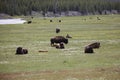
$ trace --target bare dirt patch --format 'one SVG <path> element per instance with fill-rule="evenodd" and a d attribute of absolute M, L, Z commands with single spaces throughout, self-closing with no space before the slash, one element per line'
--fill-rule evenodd
<path fill-rule="evenodd" d="M 101 68 L 87 69 L 83 69 L 75 70 L 77 69 L 73 70 L 61 70 L 51 71 L 53 70 L 47 71 L 41 71 L 31 72 L 27 72 L 11 73 L 0 73 L 0 79 L 3 80 L 10 80 L 8 79 L 15 80 L 34 80 L 32 79 L 37 80 L 75 80 L 73 79 L 77 80 L 84 79 L 82 80 L 87 79 L 94 80 L 92 79 L 102 80 L 100 79 L 105 80 L 119 80 L 120 78 L 120 66 L 116 66 L 118 67 Z"/>

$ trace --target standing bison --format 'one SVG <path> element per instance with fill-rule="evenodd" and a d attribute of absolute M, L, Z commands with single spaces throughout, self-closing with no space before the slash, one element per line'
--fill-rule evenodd
<path fill-rule="evenodd" d="M 68 39 L 62 36 L 58 36 L 54 37 L 50 39 L 51 45 L 52 47 L 54 44 L 55 43 L 63 43 L 67 44 L 68 43 Z"/>

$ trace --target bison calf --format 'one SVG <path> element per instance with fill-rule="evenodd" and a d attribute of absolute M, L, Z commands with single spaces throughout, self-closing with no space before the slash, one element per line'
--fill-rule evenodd
<path fill-rule="evenodd" d="M 60 43 L 55 47 L 58 49 L 64 49 L 65 47 L 64 48 L 64 43 L 62 42 Z"/>

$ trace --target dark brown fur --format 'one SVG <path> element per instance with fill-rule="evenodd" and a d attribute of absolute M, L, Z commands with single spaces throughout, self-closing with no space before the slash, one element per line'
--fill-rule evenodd
<path fill-rule="evenodd" d="M 23 54 L 28 54 L 28 50 L 27 49 L 23 49 Z"/>
<path fill-rule="evenodd" d="M 51 19 L 50 22 L 53 22 Z"/>
<path fill-rule="evenodd" d="M 33 22 L 31 21 L 26 22 L 29 24 L 30 24 Z"/>
<path fill-rule="evenodd" d="M 23 54 L 23 52 L 22 47 L 18 47 L 16 50 L 16 54 Z"/>
<path fill-rule="evenodd" d="M 58 28 L 56 28 L 56 33 L 59 33 L 60 31 L 60 29 Z"/>
<path fill-rule="evenodd" d="M 26 49 L 21 48 L 23 47 L 18 47 L 16 50 L 16 54 L 28 54 L 28 50 Z"/>
<path fill-rule="evenodd" d="M 94 53 L 93 48 L 89 46 L 86 46 L 84 50 L 84 53 Z"/>
<path fill-rule="evenodd" d="M 66 37 L 61 36 L 57 36 L 55 37 L 54 37 L 50 39 L 51 43 L 51 47 L 52 45 L 53 47 L 54 43 L 59 43 L 60 44 L 62 42 L 66 44 L 68 43 L 68 39 L 64 38 Z"/>
<path fill-rule="evenodd" d="M 100 46 L 100 42 L 95 42 L 88 45 L 89 46 L 93 48 L 99 48 Z"/>

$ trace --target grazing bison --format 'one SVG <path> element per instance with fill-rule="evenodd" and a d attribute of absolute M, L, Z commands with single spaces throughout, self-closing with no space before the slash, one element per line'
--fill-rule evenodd
<path fill-rule="evenodd" d="M 88 45 L 89 46 L 93 48 L 99 48 L 100 46 L 100 42 L 95 42 Z"/>
<path fill-rule="evenodd" d="M 61 36 L 57 36 L 55 37 L 54 37 L 50 39 L 51 45 L 52 47 L 54 44 L 55 43 L 61 43 L 62 42 L 66 44 L 68 43 L 68 39 L 64 38 L 66 37 Z"/>
<path fill-rule="evenodd" d="M 56 28 L 56 33 L 59 33 L 60 31 L 60 29 L 58 28 Z"/>
<path fill-rule="evenodd" d="M 16 51 L 16 54 L 27 54 L 28 52 L 28 50 L 26 49 L 21 48 L 23 47 L 18 47 Z"/>
<path fill-rule="evenodd" d="M 86 46 L 84 50 L 84 53 L 94 53 L 93 48 L 89 46 Z"/>

